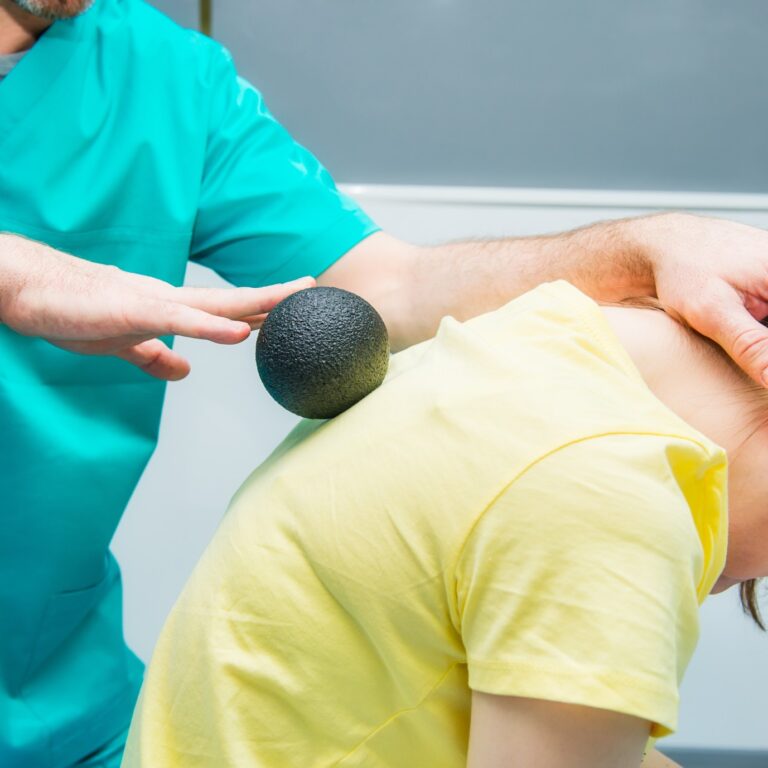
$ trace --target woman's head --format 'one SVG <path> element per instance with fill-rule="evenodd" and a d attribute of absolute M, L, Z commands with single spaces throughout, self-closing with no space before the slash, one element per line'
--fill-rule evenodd
<path fill-rule="evenodd" d="M 680 417 L 726 450 L 729 462 L 729 539 L 727 559 L 723 573 L 712 591 L 718 593 L 738 583 L 744 609 L 762 627 L 757 598 L 757 580 L 768 575 L 768 418 L 768 392 L 752 382 L 718 347 L 663 311 L 658 302 L 641 299 L 603 307 L 604 313 L 654 394 Z"/>

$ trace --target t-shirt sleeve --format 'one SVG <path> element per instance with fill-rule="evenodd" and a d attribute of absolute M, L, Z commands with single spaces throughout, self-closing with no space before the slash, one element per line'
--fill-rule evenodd
<path fill-rule="evenodd" d="M 698 484 L 710 482 L 694 445 L 670 445 L 669 439 L 648 435 L 614 435 L 594 438 L 566 446 L 542 459 L 511 483 L 484 512 L 465 542 L 456 567 L 457 613 L 466 650 L 470 688 L 487 693 L 537 698 L 613 710 L 651 721 L 653 736 L 662 736 L 676 729 L 679 685 L 698 638 L 698 587 L 704 571 L 703 550 L 689 502 Z"/>
<path fill-rule="evenodd" d="M 285 281 L 306 275 L 317 276 L 357 243 L 379 229 L 357 205 L 337 189 L 329 173 L 311 153 L 299 145 L 268 111 L 260 92 L 237 75 L 229 53 L 211 44 L 212 63 L 204 85 L 208 96 L 208 135 L 197 215 L 191 247 L 191 257 L 238 285 L 261 285 Z"/>

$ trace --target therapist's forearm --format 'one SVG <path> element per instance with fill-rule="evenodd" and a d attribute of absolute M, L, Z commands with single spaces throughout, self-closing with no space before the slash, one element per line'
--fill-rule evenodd
<path fill-rule="evenodd" d="M 649 218 L 600 223 L 563 234 L 495 240 L 458 242 L 432 247 L 411 246 L 381 232 L 362 242 L 320 277 L 319 282 L 352 290 L 364 296 L 379 310 L 388 326 L 392 348 L 397 350 L 431 337 L 435 332 L 441 319 L 447 315 L 463 320 L 494 309 L 543 282 L 564 278 L 595 298 L 608 301 L 653 293 L 653 275 L 643 244 L 644 231 Z"/>
<path fill-rule="evenodd" d="M 753 380 L 768 388 L 768 330 L 760 321 L 768 316 L 768 231 L 723 219 L 680 213 L 664 213 L 645 217 L 600 223 L 560 235 L 457 243 L 431 248 L 415 247 L 380 232 L 359 243 L 320 277 L 320 282 L 359 292 L 378 308 L 387 323 L 394 350 L 431 337 L 445 314 L 464 319 L 494 309 L 545 280 L 566 279 L 597 300 L 612 301 L 641 296 L 658 297 L 661 306 L 722 347 Z"/>
<path fill-rule="evenodd" d="M 596 299 L 614 301 L 633 296 L 652 294 L 654 288 L 652 268 L 644 254 L 642 242 L 645 219 L 600 223 L 581 229 L 555 235 L 483 241 L 458 242 L 422 250 L 420 257 L 412 261 L 415 311 L 408 330 L 403 329 L 406 344 L 432 336 L 441 317 L 449 314 L 463 320 L 494 309 L 543 282 L 559 279 L 566 279 Z"/>

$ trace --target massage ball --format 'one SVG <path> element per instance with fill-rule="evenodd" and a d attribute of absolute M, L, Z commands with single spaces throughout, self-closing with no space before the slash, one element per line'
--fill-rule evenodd
<path fill-rule="evenodd" d="M 362 399 L 381 384 L 387 372 L 389 360 L 389 342 L 385 324 L 375 309 L 357 294 L 333 287 L 316 287 L 298 291 L 277 304 L 269 313 L 260 330 L 256 346 L 256 361 L 259 374 L 268 393 L 284 408 L 305 418 L 326 419 L 335 417 Z"/>

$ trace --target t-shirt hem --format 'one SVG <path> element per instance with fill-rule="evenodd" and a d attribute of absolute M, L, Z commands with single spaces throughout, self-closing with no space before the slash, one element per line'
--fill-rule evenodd
<path fill-rule="evenodd" d="M 649 721 L 651 725 L 650 734 L 651 738 L 660 738 L 674 732 L 677 727 L 678 692 L 673 688 L 656 685 L 647 680 L 615 670 L 600 670 L 578 671 L 553 667 L 548 664 L 517 664 L 468 661 L 468 682 L 470 689 L 488 694 L 539 699 L 589 707 L 617 712 Z"/>

